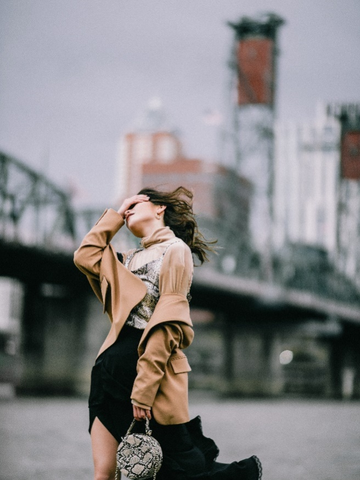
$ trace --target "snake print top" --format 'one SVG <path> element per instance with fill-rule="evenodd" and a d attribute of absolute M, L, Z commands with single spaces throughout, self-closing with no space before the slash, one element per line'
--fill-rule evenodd
<path fill-rule="evenodd" d="M 145 328 L 153 313 L 160 297 L 159 286 L 159 282 L 160 272 L 164 257 L 168 248 L 180 240 L 175 240 L 174 242 L 170 243 L 159 258 L 147 263 L 135 270 L 131 270 L 131 272 L 140 278 L 145 284 L 147 288 L 147 292 L 142 301 L 133 308 L 129 315 L 128 319 L 126 320 L 126 324 L 139 329 L 145 329 Z M 135 254 L 144 249 L 142 248 L 136 250 L 126 258 L 124 266 L 129 269 L 129 265 Z"/>

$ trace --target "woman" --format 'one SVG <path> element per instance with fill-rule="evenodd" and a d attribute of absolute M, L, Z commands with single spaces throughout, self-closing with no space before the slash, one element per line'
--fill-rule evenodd
<path fill-rule="evenodd" d="M 261 479 L 261 465 L 256 456 L 227 465 L 215 462 L 218 450 L 214 442 L 203 436 L 199 417 L 189 421 L 187 373 L 191 370 L 183 350 L 191 344 L 193 335 L 189 306 L 189 294 L 193 271 L 192 253 L 203 263 L 212 249 L 198 230 L 192 207 L 192 193 L 182 186 L 171 192 L 145 189 L 124 201 L 117 212 L 111 209 L 106 210 L 97 223 L 85 237 L 74 257 L 75 264 L 87 277 L 95 293 L 103 305 L 111 321 L 110 331 L 99 351 L 92 373 L 89 402 L 90 428 L 95 474 L 95 480 L 111 480 L 115 478 L 117 447 L 133 418 L 140 421 L 146 417 L 150 419 L 154 437 L 160 441 L 164 455 L 163 465 L 157 476 L 158 480 L 216 479 L 257 480 Z M 130 232 L 141 239 L 141 248 L 118 255 L 110 243 L 113 237 L 125 223 Z"/>

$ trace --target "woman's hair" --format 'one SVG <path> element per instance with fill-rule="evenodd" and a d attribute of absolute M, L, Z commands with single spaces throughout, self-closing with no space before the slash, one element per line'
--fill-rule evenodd
<path fill-rule="evenodd" d="M 197 256 L 201 263 L 209 260 L 206 253 L 215 251 L 212 246 L 217 241 L 207 241 L 199 230 L 193 209 L 193 193 L 184 187 L 180 186 L 173 191 L 167 192 L 151 188 L 144 188 L 138 193 L 149 196 L 152 203 L 156 205 L 162 205 L 166 206 L 164 214 L 164 221 L 166 226 L 170 227 L 176 236 L 184 241 L 190 248 L 193 254 Z"/>

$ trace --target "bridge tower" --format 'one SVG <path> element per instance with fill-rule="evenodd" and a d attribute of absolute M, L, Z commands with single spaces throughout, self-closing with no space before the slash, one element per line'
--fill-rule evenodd
<path fill-rule="evenodd" d="M 354 104 L 329 105 L 329 111 L 339 119 L 341 128 L 340 147 L 340 164 L 338 180 L 338 201 L 337 224 L 337 263 L 339 268 L 356 282 L 357 287 L 360 287 L 360 248 L 357 240 L 360 232 L 360 211 L 359 207 L 360 203 L 360 104 Z"/>
<path fill-rule="evenodd" d="M 227 130 L 230 135 L 225 135 L 222 150 L 223 162 L 235 164 L 236 170 L 253 184 L 253 195 L 250 220 L 251 242 L 260 257 L 260 273 L 262 280 L 272 281 L 271 243 L 273 178 L 273 160 L 274 140 L 273 129 L 275 110 L 277 40 L 278 28 L 284 23 L 283 19 L 273 13 L 269 13 L 256 18 L 243 17 L 236 23 L 227 22 L 235 33 L 230 62 L 230 108 Z"/>

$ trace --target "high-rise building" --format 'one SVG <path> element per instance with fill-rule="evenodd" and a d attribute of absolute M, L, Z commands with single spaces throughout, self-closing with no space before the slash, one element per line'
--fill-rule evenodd
<path fill-rule="evenodd" d="M 130 132 L 126 133 L 120 138 L 115 187 L 116 189 L 116 199 L 123 198 L 139 191 L 142 185 L 142 165 L 156 160 L 164 164 L 174 161 L 182 156 L 181 147 L 181 143 L 167 123 L 163 108 L 160 100 L 154 97 L 149 103 L 142 115 L 137 119 L 132 127 Z"/>
<path fill-rule="evenodd" d="M 156 162 L 166 165 L 181 158 L 181 146 L 179 140 L 173 133 L 164 131 L 139 131 L 125 134 L 121 140 L 120 148 L 117 190 L 118 196 L 126 197 L 134 194 L 140 190 L 143 185 L 142 177 L 143 173 L 143 167 L 148 164 Z"/>
<path fill-rule="evenodd" d="M 314 121 L 299 125 L 291 124 L 277 124 L 275 131 L 275 170 L 273 243 L 278 250 L 289 244 L 305 245 L 320 249 L 326 254 L 336 269 L 360 287 L 360 249 L 358 239 L 360 228 L 360 170 L 359 166 L 360 108 L 359 104 L 319 104 Z M 341 129 L 341 115 L 347 115 L 350 119 L 354 116 L 354 124 L 350 122 L 345 129 Z"/>
<path fill-rule="evenodd" d="M 336 118 L 326 113 L 324 106 L 319 105 L 316 117 L 314 121 L 297 125 L 289 123 L 276 125 L 275 131 L 274 227 L 273 234 L 274 243 L 279 249 L 285 242 L 306 244 L 324 248 L 331 254 L 335 254 L 336 246 L 337 211 L 337 195 L 339 171 L 339 151 L 340 127 Z"/>

